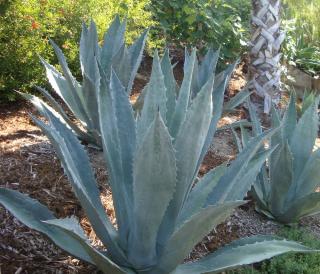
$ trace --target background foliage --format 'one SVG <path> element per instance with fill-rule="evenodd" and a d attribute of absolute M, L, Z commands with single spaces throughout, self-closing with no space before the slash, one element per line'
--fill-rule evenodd
<path fill-rule="evenodd" d="M 319 15 L 320 7 L 320 0 L 283 0 L 284 6 L 283 11 L 284 19 L 283 24 L 287 34 L 283 49 L 285 60 L 292 65 L 296 66 L 312 75 L 320 75 L 320 19 Z"/>
<path fill-rule="evenodd" d="M 247 44 L 250 34 L 251 0 L 101 0 L 0 0 L 0 102 L 6 100 L 13 100 L 15 96 L 14 89 L 23 90 L 28 90 L 35 84 L 42 85 L 46 83 L 43 69 L 39 62 L 38 53 L 50 62 L 57 64 L 52 50 L 48 43 L 48 37 L 52 38 L 63 50 L 67 57 L 73 72 L 79 77 L 78 46 L 82 21 L 88 22 L 92 17 L 96 21 L 101 39 L 103 31 L 117 12 L 123 17 L 128 16 L 128 35 L 127 39 L 129 43 L 146 27 L 152 27 L 148 45 L 149 49 L 163 44 L 164 38 L 171 44 L 178 46 L 197 46 L 205 50 L 205 45 L 210 46 L 216 49 L 220 47 L 222 51 L 222 58 L 226 62 L 236 59 L 247 50 Z M 283 49 L 285 61 L 302 69 L 313 75 L 320 75 L 320 19 L 318 15 L 320 8 L 320 0 L 283 0 L 284 7 L 283 12 L 284 19 L 283 26 L 287 33 L 287 37 Z"/>
<path fill-rule="evenodd" d="M 234 0 L 230 1 L 224 0 L 218 0 L 214 1 L 208 0 L 162 0 L 164 1 L 151 0 L 151 9 L 156 21 L 160 23 L 160 27 L 159 32 L 162 33 L 169 43 L 174 43 L 181 46 L 197 46 L 201 48 L 206 45 L 216 49 L 221 47 L 222 53 L 222 58 L 228 60 L 237 57 L 244 51 L 249 32 L 249 25 L 251 5 L 251 1 L 247 0 Z"/>
<path fill-rule="evenodd" d="M 0 0 L 0 101 L 9 100 L 13 100 L 15 96 L 13 89 L 25 90 L 36 84 L 41 85 L 45 84 L 44 70 L 39 61 L 38 55 L 40 55 L 51 63 L 56 63 L 53 51 L 47 39 L 52 38 L 62 49 L 66 55 L 71 69 L 75 74 L 79 76 L 80 72 L 78 57 L 78 45 L 80 37 L 82 21 L 88 22 L 93 17 L 97 25 L 101 40 L 106 28 L 117 13 L 123 18 L 127 15 L 128 21 L 127 42 L 131 42 L 144 29 L 155 24 L 151 19 L 151 14 L 145 8 L 148 0 L 69 0 Z"/>

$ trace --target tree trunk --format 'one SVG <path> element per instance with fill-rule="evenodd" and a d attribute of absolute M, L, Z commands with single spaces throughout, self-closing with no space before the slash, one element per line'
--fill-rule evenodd
<path fill-rule="evenodd" d="M 253 11 L 252 18 L 252 36 L 250 46 L 250 64 L 249 71 L 250 89 L 254 90 L 258 96 L 264 98 L 264 112 L 269 114 L 272 102 L 280 99 L 280 79 L 281 73 L 280 60 L 281 56 L 280 49 L 282 43 L 285 37 L 285 33 L 280 30 L 280 0 L 252 0 Z"/>

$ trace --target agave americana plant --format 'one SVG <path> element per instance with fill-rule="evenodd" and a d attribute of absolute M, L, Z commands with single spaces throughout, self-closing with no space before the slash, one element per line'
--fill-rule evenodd
<path fill-rule="evenodd" d="M 141 61 L 144 48 L 147 36 L 147 29 L 131 47 L 127 48 L 124 40 L 126 25 L 126 21 L 121 22 L 118 15 L 110 26 L 104 37 L 103 47 L 99 47 L 97 32 L 95 23 L 92 21 L 89 28 L 83 23 L 80 44 L 80 61 L 83 79 L 82 85 L 73 77 L 71 72 L 68 67 L 67 62 L 62 52 L 54 42 L 50 41 L 58 58 L 60 66 L 62 69 L 62 74 L 54 67 L 41 58 L 41 60 L 46 70 L 47 77 L 54 90 L 61 98 L 72 113 L 80 122 L 81 126 L 79 126 L 70 119 L 63 109 L 47 90 L 41 87 L 37 87 L 55 110 L 81 140 L 100 148 L 102 147 L 98 108 L 98 95 L 100 88 L 101 69 L 109 81 L 112 69 L 118 76 L 128 95 L 131 94 L 134 79 Z M 193 59 L 191 90 L 192 88 L 191 96 L 195 96 L 204 84 L 208 76 L 215 73 L 217 63 L 219 56 L 219 50 L 214 52 L 211 48 L 200 63 L 197 58 Z M 179 89 L 174 79 L 171 63 L 168 62 L 169 58 L 164 58 L 161 65 L 164 73 L 168 99 L 167 105 L 168 111 L 168 115 L 171 116 Z M 225 105 L 224 112 L 231 111 L 245 100 L 250 94 L 246 89 L 240 92 Z M 235 64 L 229 66 L 226 70 L 217 74 L 214 89 L 219 88 L 221 83 L 225 84 L 225 79 L 229 79 Z M 134 107 L 137 112 L 141 111 L 144 99 L 145 93 L 144 91 Z M 29 95 L 21 94 L 29 99 Z M 176 93 L 172 92 L 175 89 Z"/>
<path fill-rule="evenodd" d="M 60 48 L 52 41 L 50 41 L 54 49 L 63 73 L 62 74 L 54 67 L 41 58 L 41 60 L 46 70 L 46 74 L 49 81 L 54 90 L 64 102 L 72 113 L 81 123 L 80 127 L 70 120 L 62 108 L 46 89 L 38 87 L 38 89 L 46 98 L 54 109 L 60 114 L 62 119 L 70 126 L 80 139 L 88 143 L 101 147 L 101 138 L 98 109 L 98 94 L 100 87 L 100 74 L 96 59 L 107 77 L 110 77 L 111 72 L 111 68 L 116 71 L 127 93 L 130 94 L 137 71 L 140 65 L 148 31 L 144 31 L 142 35 L 128 49 L 125 44 L 125 37 L 126 21 L 121 22 L 117 15 L 104 36 L 103 46 L 99 47 L 97 31 L 95 23 L 92 20 L 89 28 L 83 23 L 80 44 L 80 61 L 83 80 L 81 85 L 73 76 L 68 67 L 67 62 Z"/>
<path fill-rule="evenodd" d="M 281 120 L 280 112 L 273 108 L 272 113 L 272 127 L 277 127 L 282 124 L 281 131 L 273 135 L 270 142 L 271 147 L 277 146 L 276 150 L 272 153 L 264 165 L 253 188 L 253 192 L 256 202 L 256 207 L 258 211 L 273 219 L 282 223 L 289 224 L 298 222 L 301 217 L 312 215 L 320 212 L 320 193 L 315 191 L 320 185 L 320 149 L 314 150 L 315 141 L 317 137 L 319 120 L 318 121 L 317 107 L 320 100 L 313 95 L 306 96 L 301 109 L 302 115 L 298 120 L 295 95 L 292 95 L 288 106 Z M 251 104 L 249 102 L 249 109 L 253 130 L 253 135 L 257 136 L 262 133 L 263 129 Z M 246 145 L 250 137 L 249 132 L 243 127 L 240 132 L 242 136 L 241 141 L 236 135 L 238 146 L 241 151 Z"/>
<path fill-rule="evenodd" d="M 30 97 L 48 120 L 48 124 L 33 118 L 46 134 L 56 150 L 75 193 L 87 215 L 96 234 L 107 249 L 99 250 L 92 246 L 75 217 L 56 219 L 47 207 L 25 195 L 13 190 L 0 188 L 0 203 L 24 224 L 45 234 L 57 245 L 79 259 L 95 265 L 104 273 L 190 274 L 205 273 L 216 273 L 242 265 L 259 261 L 290 251 L 311 252 L 312 250 L 297 243 L 266 236 L 257 236 L 238 240 L 198 261 L 182 264 L 184 260 L 196 244 L 217 225 L 226 219 L 234 208 L 245 203 L 242 199 L 250 187 L 265 160 L 273 150 L 258 152 L 264 139 L 270 137 L 276 130 L 265 132 L 250 141 L 234 162 L 228 167 L 224 165 L 217 167 L 201 178 L 197 178 L 198 170 L 215 131 L 216 123 L 222 112 L 222 105 L 227 76 L 214 91 L 214 74 L 198 73 L 205 78 L 199 77 L 198 89 L 192 89 L 196 55 L 195 51 L 186 57 L 184 77 L 177 100 L 173 100 L 176 94 L 176 88 L 168 53 L 160 61 L 157 54 L 155 54 L 151 79 L 145 91 L 144 103 L 140 113 L 135 117 L 126 89 L 114 70 L 109 81 L 100 65 L 100 87 L 97 100 L 103 150 L 109 174 L 109 184 L 112 190 L 117 223 L 117 230 L 111 223 L 102 205 L 93 172 L 86 152 L 70 128 L 54 110 L 36 97 Z"/>

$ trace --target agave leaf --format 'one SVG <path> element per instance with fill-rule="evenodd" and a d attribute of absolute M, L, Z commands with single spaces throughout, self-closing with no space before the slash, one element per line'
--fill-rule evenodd
<path fill-rule="evenodd" d="M 289 144 L 291 148 L 294 160 L 293 164 L 294 176 L 295 180 L 298 176 L 302 172 L 304 167 L 308 160 L 313 149 L 318 130 L 318 118 L 316 108 L 314 104 L 308 108 L 299 120 L 299 121 L 293 133 L 293 135 Z M 303 142 L 300 141 L 303 140 Z"/>
<path fill-rule="evenodd" d="M 256 182 L 254 185 L 253 189 L 254 191 L 252 192 L 256 192 L 257 197 L 256 197 L 259 201 L 263 208 L 267 210 L 268 202 L 266 201 L 269 201 L 270 189 L 270 183 L 268 179 L 268 172 L 266 164 L 262 166 L 261 171 L 258 175 L 257 178 Z"/>
<path fill-rule="evenodd" d="M 305 91 L 303 98 L 301 112 L 302 115 L 315 101 L 316 99 L 316 97 L 314 93 L 307 94 Z"/>
<path fill-rule="evenodd" d="M 216 129 L 218 130 L 215 131 L 219 131 L 226 130 L 230 129 L 230 127 L 235 128 L 239 128 L 241 125 L 246 128 L 250 128 L 252 127 L 252 123 L 247 120 L 243 119 L 244 120 L 240 120 L 232 123 L 228 125 L 222 126 Z"/>
<path fill-rule="evenodd" d="M 80 58 L 80 62 L 82 73 L 87 75 L 90 78 L 94 80 L 97 69 L 93 64 L 97 62 L 95 60 L 99 53 L 98 37 L 95 23 L 92 20 L 88 29 L 85 23 L 83 23 L 82 28 L 82 32 L 80 42 L 80 54 L 79 52 Z"/>
<path fill-rule="evenodd" d="M 248 98 L 247 103 L 249 111 L 250 118 L 252 125 L 253 135 L 256 136 L 260 135 L 263 132 L 261 123 L 257 115 L 256 110 L 255 110 L 253 105 L 249 99 Z"/>
<path fill-rule="evenodd" d="M 97 98 L 99 90 L 100 82 L 100 76 L 98 67 L 97 62 L 97 58 L 99 54 L 100 49 L 98 43 L 98 39 L 96 27 L 95 23 L 92 20 L 90 26 L 89 30 L 83 23 L 82 33 L 80 43 L 80 60 L 83 78 L 83 83 L 81 92 L 79 94 L 79 98 L 80 98 L 85 109 L 92 126 L 89 130 L 95 130 L 98 132 L 100 132 L 98 109 L 97 102 Z"/>
<path fill-rule="evenodd" d="M 237 191 L 233 193 L 231 192 L 228 196 L 228 200 L 237 199 L 241 199 L 238 197 L 240 197 L 244 198 L 249 190 L 254 183 L 261 169 L 267 158 L 271 155 L 275 148 L 273 148 L 273 149 L 265 151 L 259 152 L 257 154 L 249 163 L 246 169 L 239 175 L 237 185 Z"/>
<path fill-rule="evenodd" d="M 298 222 L 301 217 L 304 217 L 317 214 L 320 213 L 320 194 L 319 192 L 315 192 L 307 195 L 303 197 L 290 202 L 291 203 L 287 206 L 287 210 L 280 216 L 275 216 L 282 222 L 287 223 L 291 223 Z"/>
<path fill-rule="evenodd" d="M 167 121 L 171 121 L 172 117 L 173 114 L 175 109 L 176 103 L 177 84 L 173 73 L 173 67 L 172 67 L 169 55 L 169 51 L 167 48 L 161 62 L 161 67 L 163 72 L 165 85 L 166 87 L 167 107 L 167 111 L 166 115 Z"/>
<path fill-rule="evenodd" d="M 48 225 L 42 221 L 48 220 L 55 219 L 55 217 L 49 209 L 35 200 L 26 195 L 22 194 L 17 191 L 12 190 L 3 188 L 0 188 L 0 203 L 16 217 L 16 218 L 29 227 L 43 233 L 49 237 L 56 245 L 78 258 L 88 262 L 93 264 L 93 262 L 86 250 L 76 241 L 66 233 Z"/>
<path fill-rule="evenodd" d="M 54 110 L 61 116 L 60 119 L 64 121 L 77 135 L 80 139 L 89 142 L 95 143 L 95 142 L 92 137 L 83 131 L 72 122 L 62 108 L 50 94 L 45 89 L 40 87 L 36 87 L 38 91 L 40 91 L 45 97 L 49 102 Z M 30 94 L 29 94 L 18 92 L 18 93 L 26 99 L 30 101 L 37 109 L 41 114 L 42 108 L 40 102 L 42 102 L 42 104 L 45 104 L 41 99 L 37 97 Z"/>
<path fill-rule="evenodd" d="M 101 60 L 100 60 L 102 68 L 108 77 L 111 73 L 111 66 L 113 57 L 114 57 L 119 50 L 120 49 L 124 46 L 124 39 L 126 27 L 126 20 L 124 20 L 121 24 L 119 16 L 116 16 L 109 28 L 104 37 L 104 41 L 103 46 L 101 52 Z"/>
<path fill-rule="evenodd" d="M 194 187 L 191 191 L 184 205 L 180 214 L 178 223 L 182 223 L 188 219 L 197 212 L 204 206 L 209 194 L 210 194 L 220 178 L 222 177 L 225 172 L 227 168 L 226 164 L 225 164 L 213 169 L 206 174 Z"/>
<path fill-rule="evenodd" d="M 287 141 L 277 152 L 277 157 L 270 164 L 270 178 L 271 186 L 270 191 L 271 189 L 270 196 L 270 204 L 273 213 L 277 215 L 284 212 L 281 212 L 285 205 L 287 195 L 283 195 L 288 192 L 292 183 L 293 177 L 293 157 Z"/>
<path fill-rule="evenodd" d="M 197 94 L 200 90 L 201 87 L 199 85 L 199 62 L 197 57 L 196 56 L 193 71 L 191 86 L 191 98 L 189 99 L 193 99 Z M 190 57 L 186 51 L 186 56 L 189 56 L 186 58 L 190 59 Z M 189 104 L 191 101 L 192 100 L 189 100 Z M 206 76 L 209 77 L 209 75 Z"/>
<path fill-rule="evenodd" d="M 102 76 L 98 102 L 99 108 L 101 133 L 102 139 L 104 156 L 109 170 L 110 176 L 109 182 L 111 186 L 120 237 L 122 241 L 122 246 L 126 248 L 129 228 L 131 224 L 133 196 L 132 191 L 133 180 L 132 173 L 133 154 L 136 146 L 136 141 L 135 122 L 131 105 L 128 96 L 116 75 L 112 72 L 110 88 L 101 68 L 100 72 Z"/>
<path fill-rule="evenodd" d="M 144 104 L 141 113 L 141 115 L 138 120 L 137 125 L 137 140 L 143 140 L 143 136 L 154 120 L 156 114 L 159 108 L 162 117 L 166 122 L 166 111 L 167 113 L 166 104 L 166 90 L 163 73 L 162 72 L 158 54 L 159 53 L 155 52 L 153 62 L 151 78 L 147 88 L 144 100 Z"/>
<path fill-rule="evenodd" d="M 198 168 L 199 168 L 212 142 L 214 135 L 216 131 L 217 124 L 221 117 L 223 108 L 224 93 L 234 68 L 235 68 L 236 64 L 237 63 L 230 65 L 229 66 L 223 73 L 223 80 L 217 87 L 217 79 L 215 79 L 213 89 L 213 93 L 212 97 L 213 103 L 213 114 L 209 129 L 207 134 L 205 143 L 202 150 L 201 155 L 199 158 L 198 164 Z"/>
<path fill-rule="evenodd" d="M 283 119 L 283 123 L 282 134 L 284 139 L 286 140 L 290 140 L 293 135 L 295 129 L 297 124 L 297 118 L 296 103 L 296 99 L 295 95 L 291 95 L 290 102 L 288 107 L 284 115 Z"/>
<path fill-rule="evenodd" d="M 139 268 L 147 265 L 149 267 L 156 263 L 157 256 L 156 251 L 156 246 L 157 234 L 164 215 L 174 193 L 176 184 L 176 169 L 175 154 L 170 135 L 159 113 L 148 130 L 142 143 L 136 154 L 134 169 L 134 208 L 133 213 L 135 217 L 131 236 L 130 234 L 129 257 L 131 263 Z M 156 198 L 154 195 L 156 188 Z"/>
<path fill-rule="evenodd" d="M 118 245 L 118 235 L 107 216 L 101 202 L 99 194 L 100 194 L 92 171 L 90 165 L 88 157 L 83 148 L 75 136 L 54 114 L 51 109 L 44 105 L 43 106 L 43 112 L 49 121 L 51 126 L 51 128 L 41 121 L 33 118 L 34 122 L 44 131 L 54 146 L 63 165 L 65 171 L 72 185 L 74 191 L 95 230 L 97 235 L 105 245 L 117 255 L 117 261 L 124 261 L 124 256 Z"/>
<path fill-rule="evenodd" d="M 245 146 L 249 143 L 249 142 L 251 138 L 249 131 L 244 127 L 242 126 L 244 125 L 240 125 L 241 137 L 241 141 L 244 147 Z"/>
<path fill-rule="evenodd" d="M 77 84 L 77 87 L 70 88 L 70 85 L 65 77 L 52 66 L 45 61 L 44 59 L 40 58 L 42 63 L 46 70 L 46 74 L 49 81 L 52 87 L 55 91 L 66 104 L 74 113 L 80 120 L 84 125 L 90 125 L 89 119 L 84 110 L 80 105 L 82 104 L 77 94 L 81 90 L 81 86 Z"/>
<path fill-rule="evenodd" d="M 213 76 L 201 90 L 193 101 L 192 104 L 188 110 L 184 123 L 182 124 L 178 134 L 174 142 L 174 146 L 176 151 L 177 167 L 178 171 L 177 176 L 178 180 L 177 185 L 177 192 L 176 190 L 174 201 L 172 205 L 177 217 L 181 209 L 192 186 L 192 184 L 198 171 L 198 167 L 197 163 L 201 153 L 210 124 L 212 109 L 212 94 Z M 199 113 L 199 109 L 201 109 L 203 113 Z"/>
<path fill-rule="evenodd" d="M 295 192 L 296 197 L 300 198 L 307 195 L 308 194 L 314 192 L 316 189 L 320 184 L 319 177 L 320 179 L 320 149 L 317 150 L 313 152 L 305 166 L 303 171 L 297 180 L 297 189 L 296 194 Z"/>
<path fill-rule="evenodd" d="M 202 87 L 208 80 L 211 76 L 211 75 L 215 74 L 216 66 L 219 58 L 220 50 L 214 51 L 214 50 L 210 48 L 203 59 L 199 68 L 198 77 L 199 87 Z M 199 88 L 197 92 L 200 90 Z"/>
<path fill-rule="evenodd" d="M 229 245 L 226 246 L 196 262 L 180 265 L 172 274 L 212 274 L 219 273 L 245 265 L 269 259 L 275 256 L 290 252 L 297 252 L 308 253 L 317 251 L 292 241 L 280 240 L 278 238 L 269 236 L 253 236 L 253 237 L 241 239 L 233 242 Z"/>
<path fill-rule="evenodd" d="M 83 82 L 82 91 L 83 105 L 86 110 L 87 111 L 90 122 L 88 129 L 89 133 L 91 131 L 96 131 L 99 136 L 99 134 L 100 130 L 98 109 L 97 98 L 99 90 L 100 84 L 100 75 L 98 71 L 98 67 L 96 62 L 94 62 L 97 70 L 96 74 L 94 79 L 89 78 L 86 74 L 83 74 Z"/>
<path fill-rule="evenodd" d="M 257 152 L 261 147 L 263 141 L 271 136 L 279 129 L 273 129 L 263 133 L 257 137 L 253 138 L 238 156 L 236 160 L 233 161 L 224 176 L 221 178 L 211 194 L 210 194 L 208 198 L 207 203 L 212 205 L 220 203 L 226 201 L 237 199 L 242 199 L 245 195 L 248 190 L 247 188 L 249 187 L 248 183 L 250 184 L 253 182 L 243 182 L 243 177 L 248 169 L 249 162 L 253 159 Z M 262 164 L 261 159 L 266 159 L 268 152 L 265 154 L 261 154 L 258 163 L 261 164 L 259 170 Z M 248 173 L 252 174 L 257 170 L 253 170 Z M 239 188 L 243 191 L 233 191 Z M 249 177 L 254 176 L 249 174 L 248 174 Z M 240 184 L 244 184 L 243 186 Z"/>
<path fill-rule="evenodd" d="M 233 126 L 230 127 L 230 128 L 235 142 L 237 147 L 238 152 L 241 152 L 243 149 L 243 145 L 238 135 Z"/>
<path fill-rule="evenodd" d="M 252 93 L 253 92 L 250 92 L 246 89 L 244 89 L 239 92 L 233 97 L 224 105 L 223 110 L 225 112 L 230 112 L 234 110 L 237 107 L 247 100 Z"/>
<path fill-rule="evenodd" d="M 174 138 L 176 137 L 185 118 L 190 99 L 191 95 L 191 88 L 193 72 L 196 58 L 196 51 L 194 48 L 189 58 L 186 51 L 186 57 L 184 67 L 184 76 L 183 81 L 181 87 L 179 91 L 179 95 L 177 101 L 175 111 L 170 122 L 169 120 L 169 125 L 170 135 Z"/>
<path fill-rule="evenodd" d="M 58 231 L 67 235 L 77 243 L 77 245 L 81 247 L 90 257 L 92 261 L 102 272 L 106 274 L 110 273 L 119 274 L 124 274 L 129 273 L 123 270 L 111 260 L 100 252 L 92 247 L 90 245 L 84 237 L 83 239 L 83 231 L 79 234 L 79 227 L 78 223 L 71 220 L 70 219 L 67 221 L 63 219 L 55 219 L 49 220 L 44 222 L 49 226 L 54 228 Z"/>
<path fill-rule="evenodd" d="M 69 70 L 67 62 L 65 57 L 63 53 L 59 47 L 51 40 L 50 41 L 50 42 L 54 50 L 57 57 L 65 78 L 66 84 L 64 84 L 64 87 L 68 87 L 67 91 L 64 92 L 70 92 L 72 95 L 75 105 L 72 105 L 72 110 L 76 115 L 81 120 L 85 122 L 89 128 L 92 128 L 92 125 L 90 125 L 90 120 L 83 105 L 83 103 L 80 97 L 78 96 L 81 96 L 81 86 L 73 76 L 70 70 Z"/>
<path fill-rule="evenodd" d="M 130 66 L 131 68 L 130 61 L 130 55 L 128 50 L 125 45 L 124 43 L 123 45 L 119 50 L 112 60 L 112 68 L 116 73 L 121 82 L 124 87 L 127 87 L 130 80 L 131 75 Z"/>
<path fill-rule="evenodd" d="M 175 151 L 176 149 L 177 171 L 177 180 L 176 191 L 173 199 L 166 213 L 159 235 L 159 240 L 160 245 L 164 243 L 173 230 L 174 223 L 178 216 L 182 208 L 188 194 L 192 186 L 192 184 L 198 172 L 197 162 L 203 146 L 210 122 L 212 110 L 211 96 L 212 92 L 212 82 L 208 81 L 208 82 L 193 101 L 192 104 L 188 110 L 187 115 L 183 124 L 174 143 Z M 200 108 L 203 112 L 198 112 Z"/>
<path fill-rule="evenodd" d="M 150 273 L 156 274 L 165 273 L 169 273 L 174 270 L 177 265 L 182 262 L 185 257 L 189 254 L 194 245 L 201 241 L 205 235 L 209 233 L 213 228 L 225 220 L 231 213 L 233 209 L 245 203 L 245 201 L 234 201 L 232 202 L 228 202 L 220 205 L 210 206 L 202 209 L 178 227 L 175 230 L 173 234 L 168 241 L 161 255 L 160 260 L 156 268 Z"/>
<path fill-rule="evenodd" d="M 134 44 L 130 46 L 129 50 L 128 50 L 130 58 L 130 76 L 129 81 L 126 87 L 127 91 L 128 94 L 132 93 L 131 92 L 135 77 L 141 62 L 143 54 L 143 52 L 147 38 L 148 32 L 150 30 L 145 30 L 140 37 L 136 40 Z"/>

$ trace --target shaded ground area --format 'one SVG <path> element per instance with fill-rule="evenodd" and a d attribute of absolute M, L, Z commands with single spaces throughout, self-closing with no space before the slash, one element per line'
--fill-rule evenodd
<path fill-rule="evenodd" d="M 0 110 L 0 186 L 18 190 L 29 195 L 49 207 L 57 217 L 76 216 L 93 244 L 98 247 L 102 244 L 96 237 L 78 202 L 75 197 L 53 149 L 47 139 L 28 117 L 28 112 L 36 113 L 31 105 L 26 103 L 22 105 L 6 107 Z M 0 274 L 19 273 L 96 273 L 95 268 L 73 258 L 55 246 L 44 236 L 24 226 L 1 207 L 0 212 Z M 237 238 L 257 234 L 273 234 L 279 229 L 278 225 L 262 217 L 255 212 L 251 202 L 235 211 L 233 215 L 224 223 L 220 225 L 200 242 L 186 260 L 195 260 Z M 216 166 L 234 159 L 236 152 L 231 132 L 227 131 L 222 131 L 217 134 L 200 170 L 200 176 Z M 100 152 L 89 148 L 89 153 L 99 185 L 102 201 L 111 220 L 115 222 L 111 193 L 107 185 L 107 172 L 104 168 L 103 160 Z M 229 88 L 229 94 L 234 95 L 246 82 L 238 69 Z M 320 238 L 320 221 L 315 217 L 303 220 Z M 240 111 L 221 120 L 219 124 L 224 125 L 238 119 L 243 115 Z M 144 80 L 141 80 L 135 88 L 140 90 Z M 178 77 L 181 72 L 177 71 Z"/>

